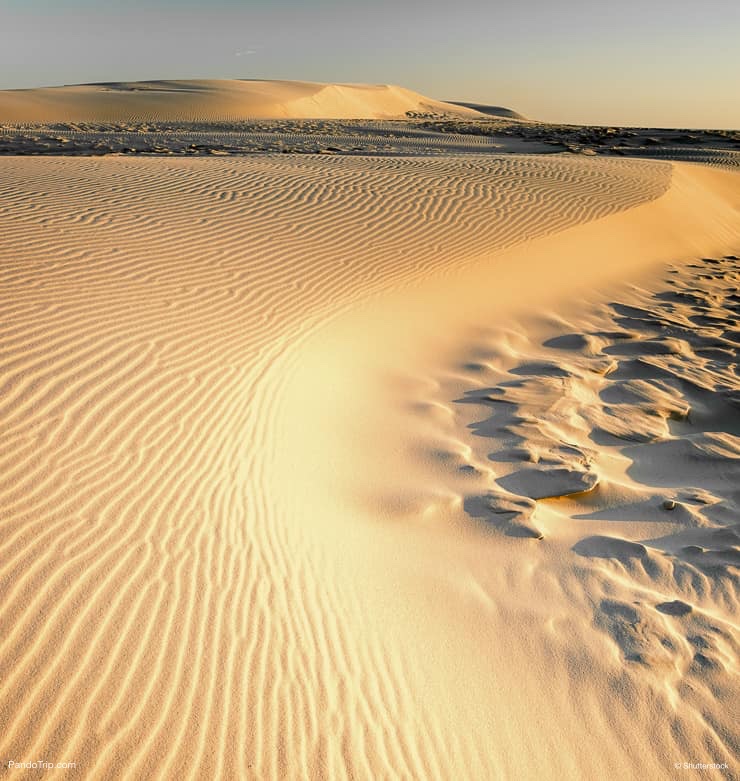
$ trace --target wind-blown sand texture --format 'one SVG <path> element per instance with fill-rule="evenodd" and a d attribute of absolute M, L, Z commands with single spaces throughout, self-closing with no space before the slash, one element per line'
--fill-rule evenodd
<path fill-rule="evenodd" d="M 2 394 L 0 757 L 79 762 L 66 778 L 671 778 L 676 762 L 735 762 L 737 678 L 738 261 L 727 258 L 740 230 L 738 174 L 691 165 L 610 157 L 468 154 L 390 157 L 267 154 L 223 159 L 3 158 L 0 203 Z"/>

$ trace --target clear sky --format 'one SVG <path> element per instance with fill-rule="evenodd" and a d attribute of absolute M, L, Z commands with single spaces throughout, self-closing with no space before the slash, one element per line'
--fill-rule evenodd
<path fill-rule="evenodd" d="M 511 107 L 533 118 L 561 122 L 686 127 L 740 128 L 740 0 L 510 0 L 273 0 L 0 0 L 0 89 L 92 82 L 177 78 L 253 78 L 351 82 L 396 83 L 440 99 L 473 101 Z"/>

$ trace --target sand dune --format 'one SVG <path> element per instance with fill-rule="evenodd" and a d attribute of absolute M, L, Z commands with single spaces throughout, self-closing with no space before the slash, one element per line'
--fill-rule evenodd
<path fill-rule="evenodd" d="M 607 766 L 617 777 L 670 777 L 673 761 L 725 761 L 731 756 L 738 584 L 730 569 L 734 534 L 719 505 L 736 514 L 733 472 L 719 472 L 736 457 L 736 379 L 727 356 L 738 340 L 716 323 L 734 300 L 732 265 L 703 266 L 661 298 L 653 294 L 659 263 L 727 250 L 739 227 L 736 174 L 653 161 L 471 154 L 405 158 L 266 155 L 240 159 L 5 158 L 2 187 L 2 506 L 0 648 L 0 755 L 81 763 L 71 777 L 248 778 L 597 778 Z M 683 482 L 685 464 L 711 464 L 684 490 L 655 474 L 645 449 L 632 455 L 623 448 L 661 448 Z M 606 308 L 593 288 L 645 276 L 643 291 Z M 479 405 L 509 409 L 497 461 Z M 331 105 L 307 88 L 285 87 L 291 101 L 326 110 Z M 689 409 L 706 411 L 683 432 L 672 433 Z M 568 432 L 547 427 L 553 408 L 567 421 Z M 145 114 L 149 95 L 131 95 L 121 92 Z M 626 424 L 640 436 L 623 444 Z M 588 441 L 598 429 L 608 442 Z"/>
<path fill-rule="evenodd" d="M 525 117 L 514 110 L 499 106 L 495 106 L 484 104 L 470 102 L 454 101 L 447 101 L 453 105 L 472 109 L 487 116 L 517 119 L 525 119 Z"/>
<path fill-rule="evenodd" d="M 78 85 L 58 87 L 0 91 L 0 123 L 78 122 L 203 121 L 210 120 L 233 121 L 254 118 L 352 118 L 375 119 L 427 114 L 478 117 L 483 116 L 473 109 L 428 98 L 405 88 L 393 85 L 329 84 L 296 81 L 208 80 L 175 81 L 171 80 Z"/>

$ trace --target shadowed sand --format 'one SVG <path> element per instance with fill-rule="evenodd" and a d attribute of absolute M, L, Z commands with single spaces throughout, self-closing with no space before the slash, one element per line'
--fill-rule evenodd
<path fill-rule="evenodd" d="M 737 263 L 727 257 L 740 229 L 738 174 L 699 166 L 613 158 L 463 154 L 394 157 L 269 154 L 225 159 L 4 158 L 0 223 L 2 270 L 2 537 L 0 541 L 0 756 L 79 761 L 66 778 L 585 778 L 671 777 L 674 761 L 727 761 L 733 754 L 732 703 L 737 701 L 737 372 Z M 676 262 L 675 285 L 661 281 L 668 261 Z"/>

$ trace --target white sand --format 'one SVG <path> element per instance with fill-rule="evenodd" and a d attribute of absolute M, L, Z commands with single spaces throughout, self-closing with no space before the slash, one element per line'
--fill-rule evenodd
<path fill-rule="evenodd" d="M 79 762 L 66 778 L 670 778 L 674 762 L 733 762 L 733 702 L 737 702 L 737 577 L 726 562 L 733 540 L 707 536 L 730 520 L 691 503 L 651 469 L 633 469 L 619 440 L 594 441 L 608 402 L 627 404 L 615 420 L 639 430 L 672 471 L 736 515 L 737 417 L 698 423 L 690 438 L 671 433 L 665 417 L 687 404 L 680 388 L 613 384 L 603 361 L 625 359 L 616 336 L 598 336 L 621 326 L 608 302 L 651 307 L 666 264 L 728 253 L 740 230 L 738 174 L 691 165 L 557 156 L 452 156 L 432 159 L 268 155 L 228 160 L 4 158 L 0 226 L 3 394 L 0 673 L 0 757 Z M 598 476 L 595 493 L 530 503 L 525 494 L 564 477 L 515 474 L 537 465 Z M 480 429 L 496 402 L 455 403 L 525 376 L 533 380 L 508 390 L 509 430 Z M 676 531 L 720 560 L 715 570 L 666 552 Z M 696 373 L 713 387 L 738 380 L 694 355 L 669 371 Z M 713 317 L 726 317 L 731 276 L 703 279 Z M 632 342 L 655 337 L 650 326 L 634 322 Z M 672 356 L 700 348 L 680 333 Z M 687 449 L 693 444 L 714 454 L 708 464 Z M 682 505 L 669 513 L 660 503 L 675 496 Z"/>

